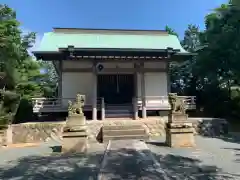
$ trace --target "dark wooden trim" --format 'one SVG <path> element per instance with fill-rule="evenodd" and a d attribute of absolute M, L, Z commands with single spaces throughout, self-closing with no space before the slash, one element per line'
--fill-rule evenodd
<path fill-rule="evenodd" d="M 145 60 L 153 61 L 157 61 L 165 59 L 169 59 L 171 61 L 179 61 L 184 60 L 189 57 L 197 55 L 196 53 L 180 53 L 176 52 L 173 50 L 144 50 L 130 49 L 126 50 L 124 49 L 120 49 L 112 51 L 106 51 L 106 49 L 97 50 L 97 52 L 95 48 L 94 50 L 90 49 L 78 51 L 74 51 L 71 56 L 69 52 L 69 51 L 61 49 L 63 50 L 60 52 L 49 52 L 37 51 L 33 52 L 37 59 L 43 59 L 41 60 L 51 61 L 55 60 L 59 61 L 64 60 L 72 61 L 70 60 L 78 61 L 76 60 L 87 61 L 124 61 L 128 60 L 133 61 L 147 61 Z"/>
<path fill-rule="evenodd" d="M 123 58 L 125 57 L 119 58 L 117 56 L 114 58 L 94 58 L 88 57 L 90 58 L 84 57 L 83 57 L 76 59 L 68 59 L 65 61 L 89 61 L 106 62 L 133 62 L 133 63 L 149 61 L 150 62 L 156 62 L 170 60 L 166 57 L 161 57 L 163 58 L 155 57 L 140 57 L 134 56 L 136 57 L 130 57 L 130 56 Z"/>
<path fill-rule="evenodd" d="M 170 55 L 172 55 L 181 51 L 178 49 L 174 49 L 170 47 L 169 47 L 165 49 L 146 49 L 126 48 L 74 48 L 76 47 L 69 45 L 71 46 L 60 48 L 59 47 L 59 51 L 62 52 L 72 58 L 76 58 L 79 56 L 96 56 L 94 57 L 101 56 L 126 56 L 156 56 L 167 57 Z"/>
<path fill-rule="evenodd" d="M 60 61 L 52 61 L 53 64 L 56 71 L 59 76 L 60 73 Z"/>
<path fill-rule="evenodd" d="M 175 53 L 180 52 L 180 49 L 174 49 L 170 47 L 168 47 L 165 49 L 150 49 L 134 48 L 76 48 L 73 46 L 69 46 L 69 47 L 65 47 L 59 48 L 59 51 L 68 52 L 70 47 L 73 48 L 73 51 L 76 52 L 108 52 L 126 52 L 124 53 L 131 52 L 150 52 L 167 53 Z"/>
<path fill-rule="evenodd" d="M 167 70 L 167 92 L 170 93 L 171 91 L 171 84 L 170 71 L 170 63 L 168 60 L 167 64 L 167 68 L 166 66 Z"/>
<path fill-rule="evenodd" d="M 142 68 L 138 69 L 132 68 L 106 68 L 104 69 L 100 72 L 97 73 L 103 73 L 118 72 L 116 71 L 129 73 L 140 72 L 167 72 L 167 69 L 165 68 Z M 87 72 L 92 72 L 94 71 L 93 68 L 64 68 L 63 67 L 62 72 L 84 72 L 82 73 Z"/>
<path fill-rule="evenodd" d="M 57 54 L 55 55 L 60 54 L 62 54 L 62 52 L 58 51 L 32 51 L 32 52 L 34 55 L 39 54 L 39 55 L 42 54 L 46 54 L 44 55 L 51 54 Z"/>
<path fill-rule="evenodd" d="M 178 53 L 174 54 L 174 56 L 195 56 L 199 54 L 195 52 L 194 53 L 190 52 L 182 53 L 184 52 L 176 52 Z"/>
<path fill-rule="evenodd" d="M 58 90 L 58 97 L 62 98 L 62 74 L 63 70 L 62 72 L 63 68 L 63 64 L 61 60 L 59 63 L 59 67 L 60 71 L 59 75 Z"/>

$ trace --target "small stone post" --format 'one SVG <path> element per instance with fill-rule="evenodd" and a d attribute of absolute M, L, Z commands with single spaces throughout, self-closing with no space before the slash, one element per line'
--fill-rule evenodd
<path fill-rule="evenodd" d="M 105 120 L 105 104 L 103 96 L 101 99 L 101 119 L 104 120 Z"/>
<path fill-rule="evenodd" d="M 68 117 L 66 122 L 66 126 L 63 129 L 63 137 L 62 152 L 85 152 L 87 149 L 87 144 L 88 146 L 87 139 L 86 120 L 86 119 L 83 112 L 83 108 L 85 101 L 85 96 L 83 95 L 77 94 L 76 102 L 74 103 L 73 104 L 70 100 L 69 102 L 68 111 Z"/>
<path fill-rule="evenodd" d="M 6 137 L 7 145 L 8 145 L 12 144 L 13 140 L 12 142 L 13 138 L 12 140 L 13 137 L 12 132 L 12 125 L 8 125 L 8 127 L 6 131 Z"/>
<path fill-rule="evenodd" d="M 166 128 L 166 144 L 171 147 L 191 147 L 195 146 L 194 132 L 193 125 L 192 123 L 188 121 L 188 116 L 186 113 L 186 106 L 184 100 L 179 98 L 176 93 L 169 93 L 169 102 L 171 106 L 171 110 L 169 115 L 168 122 Z"/>
<path fill-rule="evenodd" d="M 134 120 L 137 120 L 138 118 L 138 102 L 137 97 L 133 97 L 132 103 L 133 101 L 132 105 L 133 103 L 134 115 Z"/>

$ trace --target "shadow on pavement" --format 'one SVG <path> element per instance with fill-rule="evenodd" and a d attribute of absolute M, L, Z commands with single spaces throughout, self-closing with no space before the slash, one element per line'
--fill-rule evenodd
<path fill-rule="evenodd" d="M 146 144 L 150 144 L 156 146 L 167 147 L 166 143 L 164 142 L 148 141 L 150 142 L 146 142 Z"/>
<path fill-rule="evenodd" d="M 208 180 L 234 179 L 229 175 L 220 175 L 222 170 L 214 166 L 203 166 L 200 161 L 196 159 L 173 155 L 169 154 L 164 156 L 162 155 L 153 154 L 148 150 L 137 151 L 134 149 L 121 148 L 117 150 L 112 150 L 107 153 L 106 160 L 107 160 L 105 165 L 101 172 L 105 174 L 112 179 L 116 180 L 119 179 L 125 180 L 140 179 L 158 180 L 165 179 L 175 180 L 179 179 L 196 180 Z M 54 179 L 59 180 L 64 179 L 73 180 L 77 179 L 86 180 L 92 180 L 97 179 L 103 157 L 103 153 L 88 153 L 86 154 L 70 154 L 72 155 L 61 154 L 45 156 L 32 156 L 21 158 L 13 162 L 9 162 L 9 166 L 0 167 L 0 179 L 8 180 L 13 179 L 21 180 Z M 150 158 L 150 154 L 157 159 L 158 164 Z"/>
<path fill-rule="evenodd" d="M 227 135 L 216 136 L 213 138 L 217 138 L 227 142 L 240 144 L 240 135 L 229 134 L 225 134 Z"/>
<path fill-rule="evenodd" d="M 51 148 L 53 153 L 61 153 L 62 149 L 62 146 L 58 145 L 60 146 L 53 146 L 49 147 Z"/>

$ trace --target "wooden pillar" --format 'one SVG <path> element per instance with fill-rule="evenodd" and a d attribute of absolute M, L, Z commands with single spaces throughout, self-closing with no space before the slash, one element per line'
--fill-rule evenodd
<path fill-rule="evenodd" d="M 61 98 L 62 98 L 62 68 L 63 70 L 62 65 L 62 60 L 60 60 L 59 63 L 59 67 L 58 82 L 58 97 Z"/>
<path fill-rule="evenodd" d="M 144 63 L 141 63 L 141 92 L 142 108 L 142 118 L 147 118 L 146 102 L 146 98 L 145 87 L 145 74 L 143 70 L 144 68 Z"/>
<path fill-rule="evenodd" d="M 96 65 L 97 64 L 93 63 L 93 72 L 92 87 L 92 118 L 93 120 L 97 120 L 97 78 L 96 69 Z"/>
<path fill-rule="evenodd" d="M 135 71 L 133 72 L 135 72 L 134 75 L 134 95 L 132 103 L 133 102 L 134 117 L 134 120 L 137 120 L 138 118 L 138 69 L 139 69 L 137 65 L 138 64 L 134 64 Z"/>
<path fill-rule="evenodd" d="M 171 91 L 171 84 L 170 71 L 170 65 L 169 60 L 168 58 L 166 63 L 167 73 L 167 93 L 170 93 Z"/>
<path fill-rule="evenodd" d="M 105 120 L 105 104 L 103 96 L 101 99 L 101 119 L 104 120 Z"/>

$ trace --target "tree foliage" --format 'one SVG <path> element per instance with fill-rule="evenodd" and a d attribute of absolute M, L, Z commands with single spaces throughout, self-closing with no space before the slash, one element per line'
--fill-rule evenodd
<path fill-rule="evenodd" d="M 174 65 L 172 76 L 172 86 L 175 87 L 175 91 L 188 95 L 195 95 L 197 96 L 199 108 L 203 108 L 206 115 L 217 116 L 237 116 L 236 110 L 240 110 L 239 101 L 239 88 L 231 88 L 234 87 L 239 87 L 240 79 L 240 63 L 239 59 L 240 55 L 240 10 L 239 1 L 232 0 L 215 9 L 215 11 L 205 17 L 205 23 L 206 27 L 204 31 L 200 31 L 196 25 L 189 25 L 185 32 L 183 41 L 181 43 L 186 50 L 190 52 L 197 52 L 198 55 L 187 60 L 183 63 Z"/>
<path fill-rule="evenodd" d="M 46 82 L 50 82 L 48 74 L 42 74 L 40 71 L 43 66 L 42 64 L 36 61 L 29 55 L 28 50 L 35 43 L 36 34 L 32 32 L 27 34 L 23 34 L 20 29 L 20 24 L 16 18 L 16 12 L 12 9 L 6 5 L 0 5 L 0 69 L 1 73 L 0 74 L 1 87 L 2 89 L 0 95 L 1 95 L 0 104 L 0 125 L 1 123 L 1 117 L 5 117 L 16 112 L 16 106 L 19 102 L 19 97 L 24 98 L 30 99 L 31 97 L 40 96 L 44 96 L 44 90 L 47 86 L 47 84 L 43 84 L 42 82 L 43 78 Z M 9 99 L 12 99 L 10 104 L 5 102 L 9 102 Z M 18 98 L 12 98 L 17 96 Z"/>

